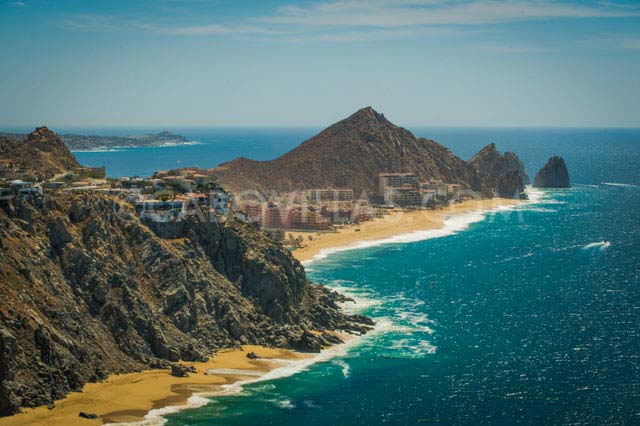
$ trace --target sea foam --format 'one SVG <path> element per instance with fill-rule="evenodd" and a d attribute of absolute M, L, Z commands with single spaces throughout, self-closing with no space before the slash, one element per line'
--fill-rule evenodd
<path fill-rule="evenodd" d="M 374 336 L 387 331 L 392 328 L 391 322 L 380 320 L 368 334 L 361 336 L 356 336 L 342 344 L 336 345 L 322 351 L 313 357 L 297 360 L 273 359 L 264 360 L 282 366 L 255 377 L 220 386 L 220 390 L 214 392 L 196 393 L 189 398 L 185 404 L 150 410 L 141 421 L 124 423 L 109 423 L 104 426 L 161 426 L 167 423 L 166 415 L 177 413 L 181 411 L 203 407 L 211 402 L 210 398 L 218 396 L 235 395 L 242 393 L 244 386 L 256 383 L 279 379 L 291 376 L 307 370 L 315 364 L 322 362 L 327 362 L 337 357 L 344 357 L 351 348 Z M 344 365 L 343 374 L 346 378 Z"/>
<path fill-rule="evenodd" d="M 548 198 L 548 193 L 540 189 L 529 186 L 524 189 L 529 199 L 522 204 L 516 205 L 499 206 L 495 208 L 474 210 L 465 212 L 455 213 L 446 218 L 442 227 L 437 229 L 423 230 L 418 230 L 412 232 L 374 240 L 366 240 L 356 242 L 343 246 L 325 249 L 322 250 L 311 259 L 301 263 L 306 267 L 316 261 L 324 259 L 333 254 L 348 251 L 376 247 L 384 245 L 409 243 L 444 237 L 456 234 L 465 230 L 471 225 L 482 221 L 486 218 L 488 214 L 505 212 L 513 210 L 527 210 L 532 208 L 531 206 L 538 204 L 559 204 L 563 202 Z M 550 213 L 555 211 L 550 209 L 546 210 L 542 210 L 538 208 L 538 212 Z"/>

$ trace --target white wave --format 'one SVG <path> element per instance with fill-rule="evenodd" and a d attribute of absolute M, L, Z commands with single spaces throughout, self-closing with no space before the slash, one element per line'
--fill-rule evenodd
<path fill-rule="evenodd" d="M 421 241 L 453 235 L 468 229 L 470 225 L 480 222 L 486 218 L 488 214 L 503 212 L 514 210 L 531 208 L 530 206 L 538 204 L 563 204 L 564 202 L 551 199 L 548 198 L 548 193 L 540 189 L 528 186 L 524 189 L 529 199 L 522 204 L 505 206 L 501 206 L 489 209 L 481 209 L 458 213 L 449 216 L 445 220 L 442 228 L 420 231 L 420 230 L 381 239 L 359 241 L 345 246 L 323 249 L 311 259 L 301 263 L 306 267 L 316 261 L 324 259 L 333 254 L 346 251 L 370 248 L 384 245 L 408 243 Z"/>
<path fill-rule="evenodd" d="M 638 185 L 631 184 L 625 183 L 605 182 L 602 182 L 603 185 L 619 187 L 632 188 L 640 188 L 640 186 Z"/>
<path fill-rule="evenodd" d="M 425 340 L 405 339 L 398 339 L 400 340 L 393 341 L 390 348 L 391 349 L 398 352 L 402 354 L 409 354 L 414 357 L 422 357 L 433 354 L 437 351 L 437 347 L 433 345 L 429 342 Z"/>
<path fill-rule="evenodd" d="M 356 242 L 345 246 L 326 249 L 322 250 L 310 260 L 303 262 L 305 266 L 319 260 L 327 258 L 329 255 L 346 251 L 376 247 L 389 244 L 396 244 L 416 242 L 430 239 L 443 237 L 455 234 L 468 228 L 471 224 L 482 221 L 486 215 L 491 210 L 477 210 L 474 211 L 452 215 L 445 220 L 443 228 L 420 231 L 416 231 L 376 240 L 369 240 Z"/>
<path fill-rule="evenodd" d="M 527 211 L 531 212 L 548 213 L 553 213 L 557 212 L 557 210 L 541 207 L 529 207 L 531 208 L 527 208 Z"/>
<path fill-rule="evenodd" d="M 373 337 L 390 329 L 390 323 L 384 320 L 377 322 L 373 329 L 364 336 L 356 336 L 344 343 L 329 348 L 312 357 L 298 360 L 270 359 L 266 361 L 283 365 L 259 376 L 220 386 L 221 390 L 216 392 L 197 393 L 191 396 L 184 405 L 166 407 L 150 410 L 141 421 L 125 423 L 110 423 L 103 426 L 161 426 L 167 423 L 166 415 L 190 409 L 203 407 L 211 402 L 210 397 L 241 394 L 245 385 L 285 378 L 307 370 L 316 363 L 327 362 L 337 357 L 344 357 L 350 349 Z"/>
<path fill-rule="evenodd" d="M 275 401 L 276 405 L 281 408 L 290 410 L 295 408 L 295 406 L 291 400 L 287 399 L 281 399 L 283 400 L 279 400 Z"/>
<path fill-rule="evenodd" d="M 90 149 L 81 149 L 71 150 L 72 153 L 78 152 L 81 153 L 97 153 L 116 152 L 120 152 L 129 150 L 133 150 L 143 148 L 164 148 L 182 146 L 186 146 L 201 145 L 203 142 L 195 141 L 189 141 L 185 142 L 170 142 L 153 145 L 138 145 L 126 146 L 98 147 Z"/>
<path fill-rule="evenodd" d="M 598 248 L 601 250 L 605 250 L 611 246 L 611 243 L 608 241 L 603 241 L 589 243 L 582 247 L 584 249 L 582 250 L 587 250 L 591 249 Z"/>
<path fill-rule="evenodd" d="M 69 152 L 76 153 L 101 153 L 116 152 L 120 152 L 124 150 L 120 148 L 94 148 L 96 149 L 78 150 L 72 150 Z"/>
<path fill-rule="evenodd" d="M 433 320 L 429 319 L 427 315 L 423 313 L 417 313 L 413 312 L 401 311 L 395 315 L 398 324 L 394 330 L 406 333 L 422 332 L 433 335 L 434 331 L 430 326 L 435 323 Z"/>
<path fill-rule="evenodd" d="M 350 377 L 350 365 L 345 361 L 341 359 L 338 359 L 333 361 L 334 364 L 340 366 L 342 369 L 342 373 L 345 379 Z"/>
<path fill-rule="evenodd" d="M 352 300 L 340 304 L 340 307 L 347 313 L 351 314 L 360 313 L 372 307 L 381 305 L 384 302 L 366 289 L 346 286 L 343 284 L 351 283 L 343 280 L 334 280 L 329 283 L 328 286 L 332 290 Z"/>

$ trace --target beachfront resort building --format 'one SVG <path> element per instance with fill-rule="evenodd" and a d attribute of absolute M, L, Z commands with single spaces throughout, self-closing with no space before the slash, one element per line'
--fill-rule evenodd
<path fill-rule="evenodd" d="M 379 191 L 384 200 L 385 204 L 402 207 L 419 206 L 421 201 L 420 186 L 419 180 L 415 174 L 407 173 L 381 173 L 379 176 Z"/>
<path fill-rule="evenodd" d="M 322 189 L 311 189 L 306 191 L 307 199 L 310 203 L 319 205 L 324 203 L 335 202 L 352 202 L 354 197 L 353 189 L 335 188 L 324 188 Z"/>
<path fill-rule="evenodd" d="M 331 228 L 331 224 L 327 218 L 322 215 L 320 209 L 314 206 L 292 206 L 285 209 L 285 220 L 284 227 L 287 229 L 314 230 L 327 230 Z"/>

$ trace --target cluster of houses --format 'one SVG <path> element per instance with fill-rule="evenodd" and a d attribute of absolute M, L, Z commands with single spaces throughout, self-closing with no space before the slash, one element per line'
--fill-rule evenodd
<path fill-rule="evenodd" d="M 0 201 L 5 201 L 17 197 L 23 198 L 28 197 L 42 195 L 44 190 L 67 190 L 88 187 L 92 187 L 96 181 L 101 182 L 105 181 L 105 167 L 78 167 L 70 171 L 59 174 L 48 180 L 44 180 L 25 172 L 22 179 L 7 180 L 6 176 L 15 176 L 11 174 L 0 174 L 6 178 L 0 178 Z M 8 160 L 3 159 L 0 166 L 8 164 Z M 15 172 L 16 168 L 11 170 Z"/>
<path fill-rule="evenodd" d="M 372 219 L 377 213 L 367 200 L 355 200 L 353 190 L 338 188 L 324 188 L 322 189 L 312 189 L 300 192 L 291 193 L 266 201 L 259 202 L 254 200 L 245 201 L 238 200 L 238 209 L 246 214 L 247 220 L 262 228 L 272 230 L 278 229 L 323 231 L 330 230 L 335 225 L 358 223 Z"/>
<path fill-rule="evenodd" d="M 224 221 L 232 211 L 230 207 L 231 197 L 224 189 L 219 186 L 213 177 L 202 173 L 199 169 L 178 169 L 180 170 L 162 171 L 156 172 L 151 178 L 132 178 L 124 177 L 113 181 L 108 191 L 112 192 L 119 192 L 126 195 L 128 201 L 132 203 L 142 219 L 155 222 L 164 222 L 179 221 L 190 215 L 198 215 L 205 220 Z"/>
<path fill-rule="evenodd" d="M 439 181 L 420 182 L 416 175 L 409 173 L 382 173 L 378 175 L 379 183 L 379 195 L 373 199 L 374 205 L 367 199 L 355 199 L 353 189 L 337 188 L 321 188 L 286 194 L 267 200 L 238 200 L 237 209 L 246 215 L 247 220 L 264 229 L 271 230 L 279 229 L 325 231 L 344 224 L 356 224 L 382 216 L 393 208 L 436 208 L 447 203 L 460 193 L 461 186 L 457 184 L 450 184 Z"/>
<path fill-rule="evenodd" d="M 18 197 L 22 198 L 42 194 L 42 188 L 34 182 L 23 181 L 18 179 L 2 183 L 0 187 L 0 201 L 12 200 L 14 197 Z"/>
<path fill-rule="evenodd" d="M 231 196 L 218 185 L 214 178 L 200 173 L 197 169 L 187 169 L 176 171 L 162 171 L 149 178 L 127 177 L 113 179 L 105 177 L 105 168 L 82 167 L 68 172 L 62 173 L 49 180 L 40 182 L 18 180 L 6 181 L 0 180 L 0 201 L 12 200 L 15 196 L 21 198 L 41 195 L 45 192 L 53 192 L 94 191 L 118 196 L 131 202 L 142 219 L 157 222 L 179 221 L 192 214 L 198 214 L 209 220 L 225 220 L 230 213 Z M 240 213 L 239 218 L 245 219 Z"/>
<path fill-rule="evenodd" d="M 206 220 L 224 221 L 231 216 L 271 231 L 294 230 L 327 231 L 336 226 L 361 223 L 386 214 L 390 210 L 396 208 L 434 208 L 447 203 L 460 191 L 460 185 L 436 181 L 420 182 L 416 175 L 409 173 L 383 173 L 379 175 L 379 193 L 373 206 L 368 199 L 355 199 L 353 189 L 337 188 L 321 188 L 280 195 L 261 200 L 236 200 L 219 185 L 213 176 L 206 174 L 200 169 L 182 169 L 157 172 L 149 178 L 125 177 L 114 179 L 105 178 L 104 168 L 81 168 L 40 183 L 18 180 L 0 183 L 0 201 L 16 197 L 41 195 L 43 190 L 58 191 L 90 190 L 116 195 L 129 201 L 143 220 L 158 222 L 180 221 L 192 214 L 202 215 Z"/>

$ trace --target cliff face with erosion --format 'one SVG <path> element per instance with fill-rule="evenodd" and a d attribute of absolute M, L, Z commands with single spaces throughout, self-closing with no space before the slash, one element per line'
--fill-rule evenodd
<path fill-rule="evenodd" d="M 0 415 L 14 414 L 20 407 L 41 405 L 63 397 L 68 392 L 81 389 L 85 382 L 103 379 L 108 373 L 125 372 L 152 367 L 166 367 L 169 361 L 205 359 L 215 349 L 249 343 L 316 351 L 334 339 L 322 332 L 336 329 L 365 332 L 367 319 L 343 315 L 336 304 L 341 298 L 327 289 L 309 282 L 302 267 L 285 248 L 265 234 L 237 221 L 224 224 L 191 220 L 178 224 L 147 226 L 140 221 L 128 205 L 102 195 L 92 194 L 65 194 L 27 200 L 15 199 L 0 206 L 0 289 L 3 299 L 0 309 Z"/>
<path fill-rule="evenodd" d="M 533 186 L 541 188 L 569 188 L 570 186 L 569 174 L 565 163 L 562 157 L 556 156 L 550 158 L 540 171 L 536 175 Z"/>
<path fill-rule="evenodd" d="M 478 172 L 485 183 L 490 187 L 495 189 L 497 195 L 506 198 L 525 198 L 524 192 L 524 187 L 530 183 L 529 178 L 525 170 L 524 165 L 517 155 L 511 152 L 506 152 L 503 156 L 492 142 L 476 154 L 469 162 Z"/>
<path fill-rule="evenodd" d="M 16 179 L 28 175 L 45 179 L 50 178 L 59 173 L 78 167 L 78 163 L 60 138 L 46 127 L 39 127 L 23 140 L 16 140 L 0 135 L 0 178 Z"/>

